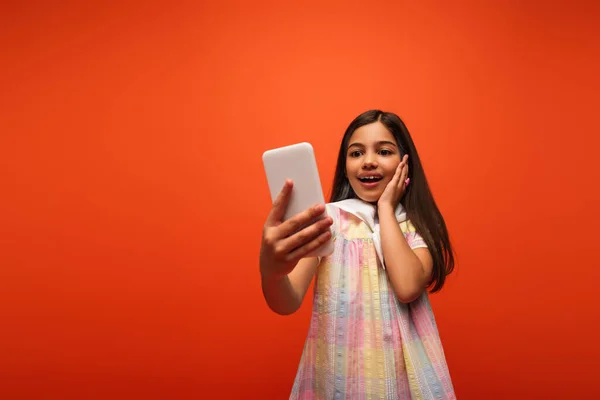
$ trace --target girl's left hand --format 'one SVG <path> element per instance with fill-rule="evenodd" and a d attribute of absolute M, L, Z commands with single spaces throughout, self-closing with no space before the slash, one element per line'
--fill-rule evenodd
<path fill-rule="evenodd" d="M 406 191 L 408 174 L 408 155 L 405 155 L 398 166 L 394 176 L 385 189 L 378 201 L 378 207 L 387 206 L 395 209 Z"/>

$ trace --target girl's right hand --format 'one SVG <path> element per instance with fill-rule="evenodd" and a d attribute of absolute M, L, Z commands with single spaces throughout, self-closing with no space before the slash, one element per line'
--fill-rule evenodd
<path fill-rule="evenodd" d="M 301 227 L 311 222 L 325 211 L 324 205 L 320 204 L 306 210 L 283 222 L 282 221 L 289 202 L 292 186 L 292 182 L 288 180 L 276 199 L 268 216 L 264 226 L 260 254 L 260 270 L 263 277 L 278 279 L 284 277 L 292 271 L 300 259 L 327 242 L 331 236 L 329 228 L 333 222 L 332 218 L 328 216 L 313 223 L 296 232 Z"/>

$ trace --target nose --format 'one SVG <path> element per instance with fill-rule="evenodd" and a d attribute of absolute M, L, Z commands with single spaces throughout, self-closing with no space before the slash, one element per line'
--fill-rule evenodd
<path fill-rule="evenodd" d="M 362 167 L 364 169 L 372 169 L 377 168 L 378 165 L 376 159 L 373 155 L 368 154 L 366 155 L 365 155 Z"/>

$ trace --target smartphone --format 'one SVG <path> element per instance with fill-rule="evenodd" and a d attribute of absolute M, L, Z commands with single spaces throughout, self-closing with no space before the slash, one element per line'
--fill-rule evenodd
<path fill-rule="evenodd" d="M 321 183 L 313 147 L 310 143 L 305 142 L 268 150 L 264 152 L 262 158 L 272 201 L 273 203 L 285 184 L 286 179 L 293 180 L 293 186 L 289 203 L 283 219 L 284 221 L 317 204 L 325 204 Z M 330 240 L 311 253 L 306 257 L 327 256 L 333 252 L 333 239 Z M 327 211 L 322 214 L 301 229 L 327 216 Z"/>

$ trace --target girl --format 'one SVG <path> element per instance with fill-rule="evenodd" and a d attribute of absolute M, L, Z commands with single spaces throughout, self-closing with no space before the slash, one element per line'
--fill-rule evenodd
<path fill-rule="evenodd" d="M 288 181 L 274 203 L 264 228 L 260 260 L 263 293 L 269 308 L 282 315 L 293 313 L 300 307 L 312 279 L 316 274 L 316 279 L 311 323 L 289 399 L 456 399 L 433 313 L 428 300 L 427 289 L 439 291 L 454 266 L 453 253 L 445 223 L 431 193 L 417 152 L 407 128 L 396 114 L 372 110 L 359 115 L 347 128 L 340 147 L 330 203 L 313 207 L 282 223 L 292 184 Z M 332 234 L 335 242 L 333 254 L 321 259 L 304 256 L 330 239 Z M 309 223 L 326 209 L 329 216 L 293 234 L 297 229 Z"/>

